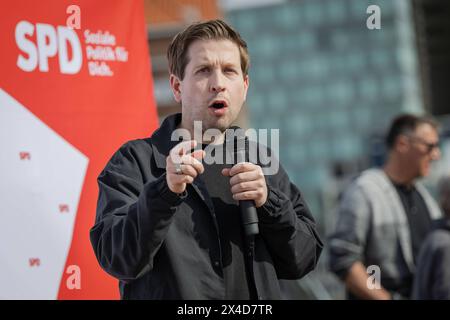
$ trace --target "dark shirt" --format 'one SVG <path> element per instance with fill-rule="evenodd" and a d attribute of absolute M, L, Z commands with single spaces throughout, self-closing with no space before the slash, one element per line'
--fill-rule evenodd
<path fill-rule="evenodd" d="M 421 246 L 431 229 L 431 218 L 427 207 L 423 199 L 420 194 L 414 186 L 410 186 L 393 183 L 401 200 L 407 217 L 410 231 L 412 249 L 414 264 L 417 261 Z M 413 279 L 413 274 L 410 274 L 410 276 L 404 279 L 399 287 L 395 288 L 395 291 L 399 292 L 402 296 L 409 298 L 412 293 Z"/>
<path fill-rule="evenodd" d="M 419 254 L 420 248 L 431 228 L 432 223 L 428 209 L 423 198 L 414 186 L 409 186 L 394 184 L 401 200 L 406 213 L 410 229 L 412 247 L 414 262 L 416 262 Z"/>
<path fill-rule="evenodd" d="M 245 247 L 239 206 L 237 201 L 233 199 L 229 180 L 230 178 L 222 175 L 222 169 L 232 167 L 223 160 L 222 164 L 218 163 L 208 164 L 203 162 L 205 170 L 201 177 L 204 182 L 213 203 L 216 220 L 218 225 L 222 254 L 223 275 L 225 286 L 225 299 L 256 299 L 256 294 L 249 268 L 250 262 L 243 253 L 247 251 Z M 219 148 L 223 148 L 223 145 L 205 149 L 213 153 Z M 207 145 L 203 145 L 204 150 Z"/>

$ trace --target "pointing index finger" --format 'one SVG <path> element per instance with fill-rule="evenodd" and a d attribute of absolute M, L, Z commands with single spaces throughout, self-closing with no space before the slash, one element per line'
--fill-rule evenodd
<path fill-rule="evenodd" d="M 194 140 L 187 140 L 189 141 L 184 141 L 178 144 L 171 150 L 172 156 L 182 156 L 186 154 L 197 145 L 197 142 Z"/>

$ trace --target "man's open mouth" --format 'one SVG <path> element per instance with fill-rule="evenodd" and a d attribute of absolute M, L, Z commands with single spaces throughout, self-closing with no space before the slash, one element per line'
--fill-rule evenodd
<path fill-rule="evenodd" d="M 209 107 L 215 109 L 220 109 L 225 108 L 227 107 L 227 103 L 224 101 L 216 101 L 212 103 Z"/>

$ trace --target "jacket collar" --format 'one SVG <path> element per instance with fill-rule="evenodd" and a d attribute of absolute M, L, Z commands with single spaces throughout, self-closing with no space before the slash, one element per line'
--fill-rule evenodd
<path fill-rule="evenodd" d="M 410 237 L 411 237 L 406 214 L 399 195 L 391 181 L 384 171 L 381 169 L 371 169 L 366 172 L 370 173 L 370 178 L 382 191 L 384 195 L 391 205 L 391 211 L 398 226 L 396 230 L 401 249 L 406 263 L 408 266 L 409 270 L 414 271 L 415 267 L 413 257 L 412 247 Z"/>

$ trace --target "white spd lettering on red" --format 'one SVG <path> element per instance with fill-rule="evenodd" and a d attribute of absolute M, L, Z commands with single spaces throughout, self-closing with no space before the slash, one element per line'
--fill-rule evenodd
<path fill-rule="evenodd" d="M 49 67 L 48 60 L 58 55 L 59 67 L 59 71 L 64 74 L 74 74 L 80 71 L 82 64 L 82 51 L 79 39 L 75 31 L 66 26 L 57 26 L 56 28 L 50 24 L 40 23 L 33 24 L 27 21 L 20 21 L 17 25 L 15 31 L 15 36 L 16 44 L 23 53 L 18 54 L 17 65 L 21 70 L 28 72 L 32 72 L 38 67 L 40 72 L 49 72 Z M 36 44 L 33 40 L 36 32 Z M 69 58 L 69 47 L 70 46 L 71 55 Z"/>

